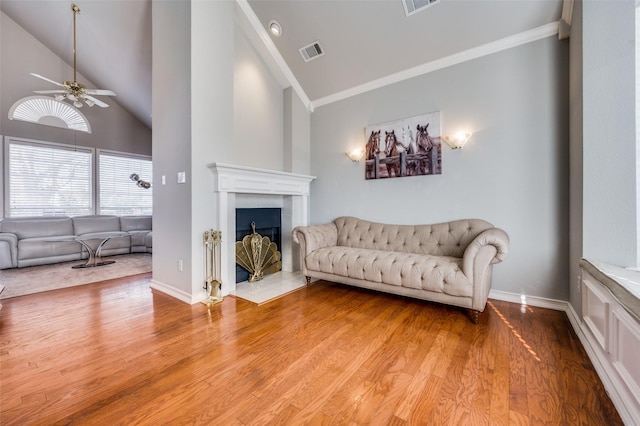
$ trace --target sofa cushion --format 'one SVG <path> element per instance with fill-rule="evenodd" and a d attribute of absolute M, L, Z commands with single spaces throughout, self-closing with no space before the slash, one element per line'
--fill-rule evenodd
<path fill-rule="evenodd" d="M 152 216 L 146 216 L 124 216 L 120 217 L 120 230 L 128 232 L 133 231 L 148 231 L 152 229 Z"/>
<path fill-rule="evenodd" d="M 422 255 L 411 253 L 364 249 L 357 249 L 340 246 L 317 249 L 305 257 L 306 266 L 310 270 L 390 285 L 431 291 L 456 296 L 472 297 L 472 285 L 461 270 L 462 258 L 443 256 Z"/>
<path fill-rule="evenodd" d="M 120 219 L 118 216 L 106 215 L 93 215 L 91 216 L 77 216 L 72 218 L 73 224 L 73 233 L 78 236 L 86 234 L 120 231 Z"/>
<path fill-rule="evenodd" d="M 0 232 L 12 233 L 16 235 L 19 240 L 29 238 L 62 236 L 74 235 L 72 218 L 66 217 L 21 217 L 19 218 L 4 218 L 0 224 Z"/>
<path fill-rule="evenodd" d="M 81 245 L 76 241 L 73 235 L 65 236 L 42 237 L 32 238 L 26 238 L 18 240 L 18 261 L 29 259 L 38 259 L 50 257 L 71 255 L 75 255 L 79 256 L 81 252 Z"/>

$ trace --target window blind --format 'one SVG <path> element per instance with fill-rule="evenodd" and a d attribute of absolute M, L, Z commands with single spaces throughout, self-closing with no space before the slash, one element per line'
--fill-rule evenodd
<path fill-rule="evenodd" d="M 139 158 L 116 154 L 99 152 L 99 214 L 127 215 L 152 214 L 152 188 L 146 189 L 140 187 L 129 178 L 132 173 L 138 174 L 140 179 L 152 183 L 152 160 L 144 158 Z"/>
<path fill-rule="evenodd" d="M 26 216 L 40 216 L 63 215 L 74 216 L 92 214 L 92 150 L 36 143 L 9 141 L 9 216 L 15 217 Z"/>

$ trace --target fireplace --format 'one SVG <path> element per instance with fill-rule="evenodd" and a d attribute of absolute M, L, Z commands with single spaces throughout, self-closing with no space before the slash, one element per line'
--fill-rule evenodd
<path fill-rule="evenodd" d="M 236 284 L 235 237 L 236 227 L 235 209 L 240 208 L 281 208 L 281 236 L 282 268 L 283 272 L 293 272 L 299 270 L 298 248 L 294 249 L 291 232 L 294 227 L 308 225 L 308 201 L 310 182 L 316 177 L 285 172 L 219 163 L 213 163 L 208 166 L 214 175 L 214 190 L 216 195 L 217 213 L 216 229 L 222 231 L 221 254 L 221 278 L 223 295 L 235 294 Z"/>
<path fill-rule="evenodd" d="M 255 222 L 255 232 L 264 237 L 268 237 L 271 242 L 275 243 L 282 255 L 281 234 L 281 208 L 236 208 L 236 233 L 235 235 L 236 241 L 241 241 L 246 235 L 251 235 L 253 231 L 251 224 Z M 236 263 L 236 283 L 249 280 L 249 272 Z"/>

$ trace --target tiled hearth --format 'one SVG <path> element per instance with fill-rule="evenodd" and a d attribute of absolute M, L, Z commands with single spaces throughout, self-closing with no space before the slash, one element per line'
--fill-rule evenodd
<path fill-rule="evenodd" d="M 300 271 L 292 272 L 281 271 L 274 274 L 265 276 L 262 280 L 252 283 L 246 281 L 236 284 L 236 289 L 234 295 L 238 297 L 252 302 L 257 304 L 261 304 L 279 297 L 286 294 L 304 287 L 306 284 L 305 278 Z"/>

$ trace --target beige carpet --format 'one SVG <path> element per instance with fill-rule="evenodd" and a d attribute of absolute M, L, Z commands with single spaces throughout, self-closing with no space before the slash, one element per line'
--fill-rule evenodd
<path fill-rule="evenodd" d="M 152 254 L 141 253 L 107 257 L 105 260 L 115 260 L 116 263 L 104 266 L 82 269 L 71 269 L 73 265 L 84 263 L 81 261 L 75 261 L 49 265 L 36 266 L 0 271 L 0 283 L 6 287 L 0 295 L 0 299 L 3 299 L 57 289 L 85 284 L 149 272 L 152 270 Z"/>

